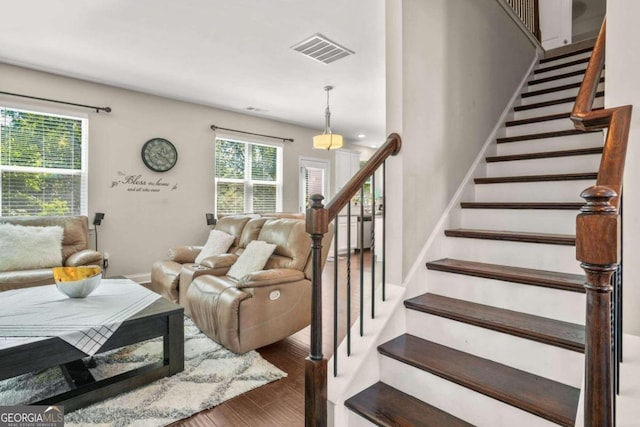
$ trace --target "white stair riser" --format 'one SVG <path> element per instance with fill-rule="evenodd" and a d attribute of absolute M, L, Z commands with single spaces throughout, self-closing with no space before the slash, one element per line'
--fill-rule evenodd
<path fill-rule="evenodd" d="M 584 273 L 575 258 L 576 254 L 574 246 L 556 245 L 480 239 L 449 237 L 443 240 L 439 257 L 444 258 L 464 259 L 464 260 L 528 268 L 579 274 Z"/>
<path fill-rule="evenodd" d="M 555 105 L 544 107 L 535 108 L 526 110 L 518 111 L 514 111 L 513 117 L 508 120 L 518 120 L 525 119 L 547 115 L 559 113 L 564 113 L 571 112 L 574 105 L 574 101 Z M 594 108 L 603 107 L 604 103 L 604 97 L 597 97 L 594 101 Z"/>
<path fill-rule="evenodd" d="M 545 317 L 578 324 L 585 324 L 585 308 L 586 301 L 585 294 L 581 293 L 525 284 L 445 272 L 429 270 L 427 276 L 427 284 L 428 292 L 449 297 Z"/>
<path fill-rule="evenodd" d="M 458 350 L 540 376 L 575 387 L 580 387 L 584 369 L 584 354 L 527 339 L 468 324 L 438 316 L 412 310 L 408 310 L 407 317 L 407 333 Z"/>
<path fill-rule="evenodd" d="M 572 76 L 536 84 L 530 85 L 525 86 L 524 92 L 529 92 L 551 88 L 573 83 L 581 83 L 584 77 L 584 74 L 579 74 L 581 75 Z"/>
<path fill-rule="evenodd" d="M 347 408 L 348 413 L 347 417 L 348 427 L 376 427 L 376 425 L 370 422 L 359 415 L 348 409 Z M 336 427 L 339 425 L 336 423 Z"/>
<path fill-rule="evenodd" d="M 546 132 L 570 130 L 575 129 L 572 122 L 569 118 L 562 118 L 564 119 L 551 120 L 512 126 L 505 126 L 505 136 L 509 137 L 516 136 L 533 134 Z"/>
<path fill-rule="evenodd" d="M 557 427 L 557 425 L 534 415 L 451 382 L 388 357 L 380 356 L 381 376 L 382 381 L 402 391 L 441 409 L 474 425 L 481 427 Z"/>
<path fill-rule="evenodd" d="M 542 78 L 550 77 L 567 73 L 580 70 L 585 70 L 587 66 L 587 63 L 582 63 L 576 65 L 568 66 L 555 70 L 538 73 L 533 75 L 534 80 Z M 544 68 L 548 68 L 545 63 L 545 67 L 537 67 L 541 69 Z"/>
<path fill-rule="evenodd" d="M 538 67 L 544 67 L 555 66 L 560 64 L 564 64 L 575 61 L 579 59 L 590 58 L 592 51 L 582 53 L 573 55 L 563 58 L 561 58 L 549 61 L 542 64 Z"/>
<path fill-rule="evenodd" d="M 461 228 L 473 229 L 502 230 L 520 231 L 546 233 L 567 234 L 575 234 L 577 210 L 539 210 L 517 209 L 462 209 L 461 218 Z"/>
<path fill-rule="evenodd" d="M 493 177 L 523 175 L 556 174 L 590 172 L 594 172 L 599 170 L 601 155 L 598 154 L 571 156 L 509 161 L 495 162 L 487 163 L 487 176 Z"/>
<path fill-rule="evenodd" d="M 596 180 L 575 180 L 571 181 L 526 182 L 490 184 L 476 184 L 474 187 L 476 196 L 475 201 L 480 202 L 562 202 L 584 202 L 580 195 L 583 190 L 594 185 Z"/>
<path fill-rule="evenodd" d="M 573 88 L 532 96 L 526 97 L 522 97 L 521 100 L 520 105 L 528 105 L 543 102 L 551 101 L 560 99 L 568 97 L 574 97 L 578 95 L 579 88 Z M 598 85 L 598 91 L 604 91 L 604 82 Z"/>
<path fill-rule="evenodd" d="M 506 143 L 497 144 L 497 156 L 510 155 L 530 153 L 576 149 L 595 147 L 600 147 L 604 145 L 604 136 L 603 132 L 588 133 L 557 137 L 547 138 L 532 140 L 517 141 Z"/>

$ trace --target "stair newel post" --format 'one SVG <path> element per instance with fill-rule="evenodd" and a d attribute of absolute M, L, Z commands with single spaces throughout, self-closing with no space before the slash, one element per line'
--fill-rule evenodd
<path fill-rule="evenodd" d="M 584 408 L 585 426 L 613 427 L 613 392 L 612 361 L 611 298 L 612 291 L 611 278 L 616 269 L 619 261 L 620 239 L 619 218 L 617 209 L 610 203 L 618 194 L 607 186 L 594 186 L 583 191 L 581 195 L 587 202 L 577 217 L 576 228 L 576 249 L 577 257 L 586 274 L 586 331 L 585 354 L 585 393 Z"/>
<path fill-rule="evenodd" d="M 310 197 L 311 203 L 306 212 L 306 231 L 311 236 L 312 244 L 312 268 L 311 333 L 310 354 L 305 363 L 305 426 L 310 427 L 326 427 L 327 423 L 327 362 L 322 353 L 322 271 L 321 267 L 322 253 L 322 241 L 324 236 L 328 231 L 328 212 L 322 203 L 324 196 L 315 194 Z"/>

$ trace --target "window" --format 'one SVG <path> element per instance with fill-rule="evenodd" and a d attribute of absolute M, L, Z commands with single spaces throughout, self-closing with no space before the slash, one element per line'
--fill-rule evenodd
<path fill-rule="evenodd" d="M 215 157 L 216 179 L 216 213 L 249 213 L 272 212 L 280 211 L 282 207 L 282 147 L 276 146 L 252 143 L 216 138 Z"/>
<path fill-rule="evenodd" d="M 0 211 L 2 216 L 73 215 L 87 215 L 87 119 L 0 107 Z"/>

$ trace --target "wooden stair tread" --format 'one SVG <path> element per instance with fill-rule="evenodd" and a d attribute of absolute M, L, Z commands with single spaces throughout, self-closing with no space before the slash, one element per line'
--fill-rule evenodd
<path fill-rule="evenodd" d="M 585 326 L 519 312 L 428 293 L 404 301 L 405 307 L 411 309 L 512 335 L 578 352 L 584 352 L 585 344 Z"/>
<path fill-rule="evenodd" d="M 551 66 L 538 68 L 539 69 L 534 70 L 534 74 L 542 74 L 548 72 L 570 67 L 573 66 L 588 63 L 590 59 L 589 57 L 585 58 L 581 58 L 576 60 L 563 63 Z"/>
<path fill-rule="evenodd" d="M 578 210 L 585 204 L 582 202 L 461 202 L 461 208 L 466 209 L 528 209 L 551 210 Z"/>
<path fill-rule="evenodd" d="M 556 92 L 570 89 L 579 88 L 583 82 L 575 82 L 577 83 L 572 83 L 564 85 L 557 86 L 550 88 L 533 91 L 522 93 L 520 97 L 525 98 Z M 599 79 L 599 83 L 603 83 L 605 80 L 604 76 Z"/>
<path fill-rule="evenodd" d="M 556 234 L 513 231 L 469 229 L 447 229 L 444 234 L 448 237 L 471 238 L 479 239 L 511 241 L 531 243 L 551 244 L 560 245 L 575 246 L 575 235 Z"/>
<path fill-rule="evenodd" d="M 540 175 L 508 176 L 510 177 L 494 177 L 474 178 L 474 184 L 488 184 L 505 183 L 528 182 L 564 181 L 577 180 L 590 180 L 597 179 L 597 172 L 586 172 L 584 173 L 556 174 Z"/>
<path fill-rule="evenodd" d="M 416 398 L 383 383 L 378 382 L 345 401 L 345 406 L 362 417 L 377 425 L 386 427 L 401 426 L 471 427 L 472 425 Z"/>
<path fill-rule="evenodd" d="M 572 56 L 577 55 L 584 53 L 589 52 L 593 50 L 593 46 L 589 47 L 582 48 L 571 52 L 564 53 L 540 59 L 541 64 L 553 61 L 555 60 L 567 58 Z"/>
<path fill-rule="evenodd" d="M 589 131 L 584 131 L 576 129 L 569 129 L 565 130 L 548 132 L 542 132 L 538 133 L 521 135 L 509 137 L 505 137 L 497 138 L 496 141 L 498 144 L 528 140 L 533 140 L 551 138 L 569 136 L 577 135 L 581 134 L 590 133 Z M 599 130 L 594 132 L 600 132 Z"/>
<path fill-rule="evenodd" d="M 561 113 L 534 117 L 526 119 L 514 120 L 505 122 L 505 126 L 508 127 L 523 125 L 548 121 L 566 119 L 570 118 L 571 114 L 570 112 Z M 598 110 L 602 110 L 602 107 L 592 108 L 592 111 Z"/>
<path fill-rule="evenodd" d="M 577 97 L 565 97 L 567 98 L 562 98 L 555 100 L 547 101 L 525 105 L 515 106 L 513 111 L 520 111 L 539 108 L 567 103 L 574 103 Z M 596 98 L 604 96 L 604 91 L 600 91 L 596 93 Z"/>
<path fill-rule="evenodd" d="M 494 156 L 486 157 L 486 163 L 496 162 L 512 161 L 523 160 L 538 159 L 560 157 L 587 155 L 596 154 L 602 154 L 603 150 L 603 147 L 592 147 L 588 148 L 545 152 L 525 153 L 521 154 L 498 156 Z"/>
<path fill-rule="evenodd" d="M 541 122 L 554 120 L 565 119 L 570 118 L 571 112 L 567 112 L 565 113 L 561 113 L 549 115 L 535 117 L 526 119 L 506 121 L 505 125 L 506 127 L 510 127 Z"/>
<path fill-rule="evenodd" d="M 584 75 L 586 70 L 578 70 L 553 76 L 542 78 L 531 80 L 529 80 L 527 84 L 530 86 L 534 86 L 540 84 L 549 82 L 566 78 L 575 77 L 575 76 Z"/>
<path fill-rule="evenodd" d="M 483 394 L 564 426 L 574 426 L 580 390 L 557 382 L 459 351 L 406 334 L 379 346 L 378 350 L 382 354 Z"/>
<path fill-rule="evenodd" d="M 585 293 L 584 284 L 585 276 L 581 275 L 550 271 L 484 263 L 455 259 L 445 258 L 438 260 L 426 263 L 427 268 L 431 270 L 472 276 L 524 284 L 557 289 L 581 293 Z"/>

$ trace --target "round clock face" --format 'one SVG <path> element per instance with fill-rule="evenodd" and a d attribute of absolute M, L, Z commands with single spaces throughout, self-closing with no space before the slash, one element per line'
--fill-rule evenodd
<path fill-rule="evenodd" d="M 174 145 L 166 139 L 160 138 L 153 138 L 145 143 L 142 148 L 142 159 L 145 165 L 152 170 L 158 172 L 164 172 L 169 170 L 176 164 L 178 155 L 177 151 Z"/>

